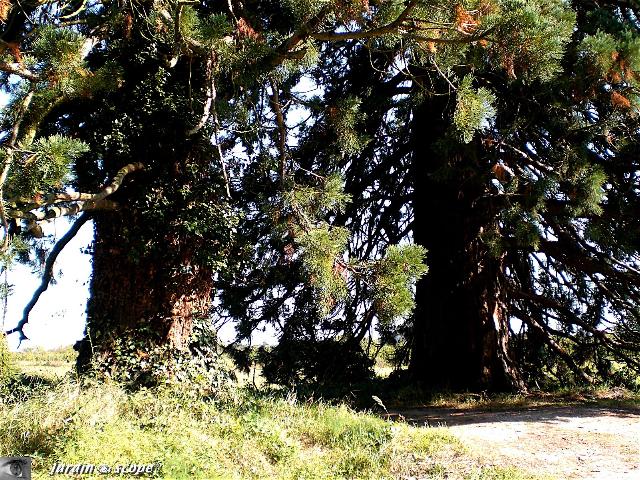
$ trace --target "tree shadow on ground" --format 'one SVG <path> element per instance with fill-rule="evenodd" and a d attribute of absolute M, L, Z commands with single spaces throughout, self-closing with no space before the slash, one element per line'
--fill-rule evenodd
<path fill-rule="evenodd" d="M 476 424 L 498 422 L 521 422 L 552 423 L 556 424 L 569 421 L 576 418 L 602 416 L 614 416 L 640 422 L 640 408 L 632 406 L 569 405 L 544 405 L 532 407 L 494 410 L 483 408 L 428 407 L 406 408 L 390 408 L 384 416 L 394 420 L 399 420 L 422 426 L 446 426 Z"/>

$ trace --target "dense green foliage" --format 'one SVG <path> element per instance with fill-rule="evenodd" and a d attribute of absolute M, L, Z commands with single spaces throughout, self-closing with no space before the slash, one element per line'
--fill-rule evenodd
<path fill-rule="evenodd" d="M 50 350 L 46 350 L 41 347 L 31 347 L 25 348 L 18 354 L 14 356 L 14 360 L 41 362 L 72 362 L 77 358 L 77 353 L 73 350 L 72 346 L 63 346 L 65 347 L 60 347 Z"/>

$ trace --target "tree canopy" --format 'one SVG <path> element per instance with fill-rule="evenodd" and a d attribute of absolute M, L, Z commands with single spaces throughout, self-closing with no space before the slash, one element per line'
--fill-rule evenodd
<path fill-rule="evenodd" d="M 362 344 L 375 333 L 385 342 L 400 343 L 410 359 L 409 376 L 428 385 L 466 388 L 523 389 L 552 375 L 562 382 L 564 366 L 583 382 L 619 379 L 637 370 L 640 345 L 637 188 L 639 39 L 637 9 L 631 2 L 506 0 L 446 2 L 434 0 L 382 1 L 184 1 L 20 2 L 0 2 L 0 83 L 11 99 L 3 112 L 0 186 L 4 265 L 17 255 L 27 259 L 45 220 L 83 212 L 76 225 L 93 218 L 96 231 L 87 336 L 81 348 L 80 363 L 93 354 L 112 370 L 119 365 L 134 380 L 151 373 L 154 355 L 180 363 L 186 352 L 207 354 L 205 338 L 219 321 L 234 321 L 240 342 L 267 323 L 275 327 L 280 344 L 265 358 L 268 379 L 290 385 L 305 380 L 323 383 L 331 378 L 360 379 L 369 371 Z M 47 265 L 44 286 L 50 281 L 55 248 Z M 14 333 L 28 320 L 28 309 Z"/>

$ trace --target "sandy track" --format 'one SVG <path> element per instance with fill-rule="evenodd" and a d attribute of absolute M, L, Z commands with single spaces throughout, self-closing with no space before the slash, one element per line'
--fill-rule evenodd
<path fill-rule="evenodd" d="M 421 408 L 394 410 L 388 413 L 403 415 L 408 422 L 434 427 L 444 426 L 470 446 L 488 465 L 511 466 L 561 479 L 618 480 L 640 480 L 640 409 L 577 405 L 579 406 L 547 406 L 514 410 L 485 411 L 444 408 Z"/>

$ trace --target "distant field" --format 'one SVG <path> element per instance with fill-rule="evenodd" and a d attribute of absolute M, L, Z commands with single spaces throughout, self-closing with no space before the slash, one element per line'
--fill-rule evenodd
<path fill-rule="evenodd" d="M 14 363 L 20 372 L 26 375 L 30 375 L 37 376 L 51 380 L 57 377 L 64 377 L 67 373 L 72 372 L 74 363 L 70 361 L 48 361 L 44 362 L 40 361 L 24 360 L 19 360 Z"/>
<path fill-rule="evenodd" d="M 20 372 L 26 375 L 36 376 L 50 380 L 57 378 L 63 377 L 68 373 L 72 371 L 77 355 L 72 346 L 66 346 L 51 350 L 45 350 L 40 347 L 28 348 L 21 352 L 12 354 L 14 363 Z"/>

